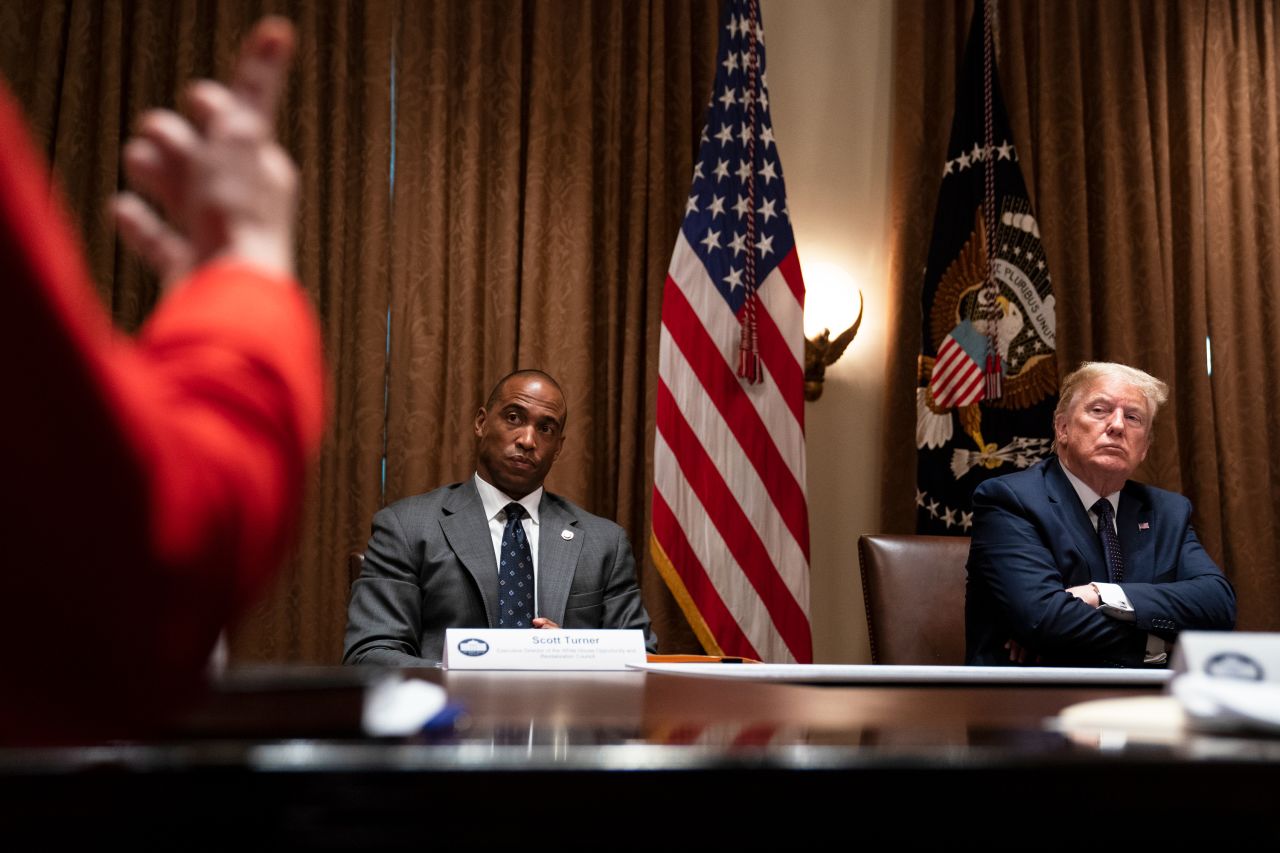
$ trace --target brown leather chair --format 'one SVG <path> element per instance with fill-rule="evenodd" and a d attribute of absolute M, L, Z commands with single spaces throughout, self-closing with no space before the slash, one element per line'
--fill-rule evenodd
<path fill-rule="evenodd" d="M 348 576 L 348 590 L 360 576 L 362 572 L 365 557 L 363 551 L 354 551 L 349 553 L 347 558 Z"/>
<path fill-rule="evenodd" d="M 862 535 L 858 541 L 859 562 L 873 663 L 912 665 L 963 665 L 965 650 L 964 617 L 966 566 L 970 539 L 966 537 L 907 535 Z"/>

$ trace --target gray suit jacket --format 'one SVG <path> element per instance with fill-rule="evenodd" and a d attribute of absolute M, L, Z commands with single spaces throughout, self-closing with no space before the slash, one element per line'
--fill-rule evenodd
<path fill-rule="evenodd" d="M 441 660 L 446 627 L 496 627 L 498 590 L 496 560 L 489 527 L 473 479 L 396 502 L 376 514 L 361 576 L 353 585 L 345 641 L 344 662 L 413 666 L 433 665 Z M 635 628 L 644 630 L 649 651 L 657 647 L 637 584 L 634 559 L 623 530 L 615 523 L 590 514 L 565 499 L 544 491 L 539 508 L 538 614 L 566 628 Z"/>

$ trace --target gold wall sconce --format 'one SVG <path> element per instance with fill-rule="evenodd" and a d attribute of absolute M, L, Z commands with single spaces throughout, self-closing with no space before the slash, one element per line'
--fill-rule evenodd
<path fill-rule="evenodd" d="M 861 290 L 858 290 L 859 307 L 857 316 L 852 325 L 832 340 L 829 328 L 824 328 L 821 333 L 805 340 L 804 393 L 805 400 L 811 402 L 818 400 L 821 396 L 823 391 L 826 367 L 835 363 L 843 354 L 858 332 L 863 316 L 864 302 Z"/>

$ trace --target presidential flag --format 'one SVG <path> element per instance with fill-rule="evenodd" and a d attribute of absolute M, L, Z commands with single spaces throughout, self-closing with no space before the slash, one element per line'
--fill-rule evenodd
<path fill-rule="evenodd" d="M 988 19 L 992 4 L 984 4 L 975 11 L 956 94 L 955 111 L 923 286 L 923 334 L 917 386 L 917 530 L 922 533 L 967 535 L 972 524 L 971 494 L 980 481 L 1032 465 L 1050 453 L 1052 412 L 1057 400 L 1054 296 L 1037 220 L 1029 201 L 1000 92 Z"/>
<path fill-rule="evenodd" d="M 717 71 L 691 189 L 663 291 L 650 553 L 708 653 L 744 656 L 775 662 L 811 662 L 812 651 L 808 614 L 809 548 L 805 468 L 802 317 L 804 288 L 789 220 L 782 172 L 769 111 L 763 31 L 756 1 L 734 0 L 723 4 Z"/>

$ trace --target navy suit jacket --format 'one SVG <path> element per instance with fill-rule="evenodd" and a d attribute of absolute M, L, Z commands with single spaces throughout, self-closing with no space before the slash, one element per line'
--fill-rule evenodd
<path fill-rule="evenodd" d="M 432 665 L 442 660 L 445 629 L 452 627 L 497 627 L 498 576 L 491 534 L 473 479 L 393 503 L 376 514 L 361 576 L 352 586 L 343 662 L 417 666 Z M 538 613 L 565 628 L 643 629 L 650 652 L 657 648 L 637 583 L 634 559 L 624 531 L 617 524 L 589 513 L 561 497 L 544 491 L 539 507 Z"/>
<path fill-rule="evenodd" d="M 1056 456 L 1025 471 L 985 481 L 973 493 L 974 516 L 966 592 L 966 660 L 971 665 L 1009 665 L 1005 642 L 1012 638 L 1047 665 L 1108 666 L 1141 666 L 1148 632 L 1171 641 L 1183 629 L 1232 629 L 1235 621 L 1235 594 L 1230 584 L 1200 544 L 1190 523 L 1191 504 L 1180 495 L 1129 480 L 1121 491 L 1116 527 L 1125 559 L 1123 589 L 1135 611 L 1135 622 L 1118 621 L 1066 592 L 1069 587 L 1108 580 L 1106 564 L 1097 533 Z"/>

